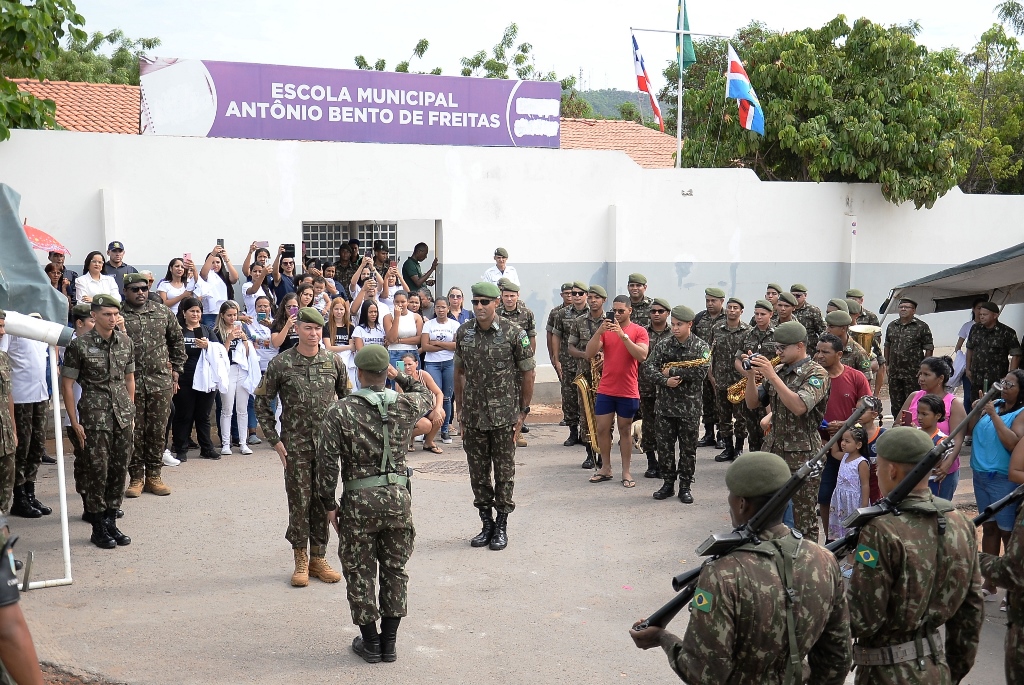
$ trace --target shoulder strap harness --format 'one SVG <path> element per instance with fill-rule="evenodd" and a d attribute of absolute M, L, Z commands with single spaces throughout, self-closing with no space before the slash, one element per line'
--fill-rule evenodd
<path fill-rule="evenodd" d="M 398 393 L 391 389 L 385 389 L 381 392 L 376 392 L 368 388 L 363 388 L 352 393 L 353 396 L 359 397 L 378 409 L 381 418 L 383 438 L 383 454 L 378 475 L 345 481 L 344 486 L 345 491 L 349 491 L 394 484 L 407 487 L 409 480 L 407 475 L 400 475 L 396 473 L 397 466 L 395 462 L 391 443 L 390 426 L 392 421 L 388 414 L 388 409 L 398 400 Z"/>

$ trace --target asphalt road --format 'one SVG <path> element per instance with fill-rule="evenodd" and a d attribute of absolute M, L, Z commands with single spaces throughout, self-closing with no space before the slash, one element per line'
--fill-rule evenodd
<path fill-rule="evenodd" d="M 285 538 L 286 502 L 279 459 L 263 444 L 249 457 L 234 455 L 213 463 L 196 458 L 164 473 L 173 495 L 126 500 L 121 528 L 134 539 L 129 547 L 102 551 L 88 543 L 90 527 L 79 520 L 82 504 L 68 483 L 74 585 L 28 592 L 21 600 L 42 660 L 127 683 L 230 683 L 363 682 L 371 676 L 377 683 L 618 683 L 634 685 L 676 681 L 662 652 L 636 650 L 626 630 L 671 597 L 670 577 L 699 563 L 694 550 L 710 532 L 729 529 L 723 465 L 713 462 L 714 449 L 699 449 L 694 505 L 650 498 L 660 482 L 641 478 L 646 458 L 634 454 L 636 488 L 624 489 L 617 480 L 592 486 L 581 468 L 582 448 L 562 448 L 565 428 L 538 425 L 517 455 L 516 511 L 509 517 L 509 548 L 502 552 L 471 548 L 467 540 L 480 530 L 458 437 L 441 455 L 413 452 L 412 463 L 434 473 L 418 472 L 413 490 L 417 548 L 410 562 L 410 615 L 402 622 L 397 663 L 366 665 L 348 649 L 356 630 L 348 613 L 344 582 L 329 586 L 312 579 L 309 588 L 291 588 L 292 555 Z M 12 519 L 19 557 L 34 549 L 36 579 L 61 577 L 60 530 L 56 515 L 37 520 Z M 977 665 L 964 683 L 1002 683 L 1003 615 L 990 603 Z M 37 491 L 44 503 L 56 503 L 56 466 L 43 466 Z M 685 611 L 670 628 L 681 634 L 685 628 Z M 338 568 L 333 530 L 329 560 Z"/>

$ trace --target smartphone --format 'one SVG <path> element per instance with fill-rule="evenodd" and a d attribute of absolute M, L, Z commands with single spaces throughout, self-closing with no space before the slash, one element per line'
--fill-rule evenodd
<path fill-rule="evenodd" d="M 295 244 L 283 244 L 284 250 L 282 257 L 287 258 L 294 259 L 296 255 L 295 248 Z"/>
<path fill-rule="evenodd" d="M 914 426 L 913 419 L 911 412 L 906 410 L 902 411 L 901 420 L 901 426 Z"/>
<path fill-rule="evenodd" d="M 183 256 L 183 261 L 187 262 L 191 262 L 192 260 L 192 254 L 188 252 L 185 252 Z"/>
<path fill-rule="evenodd" d="M 258 312 L 257 315 L 257 321 L 260 322 L 266 321 L 268 318 L 268 314 L 264 312 Z"/>
<path fill-rule="evenodd" d="M 221 247 L 224 247 L 224 239 L 222 238 L 218 238 L 217 241 L 217 245 Z"/>
<path fill-rule="evenodd" d="M 234 328 L 237 330 L 241 330 L 242 328 L 242 324 L 240 321 L 236 321 L 234 324 Z"/>
<path fill-rule="evenodd" d="M 615 318 L 615 316 L 614 311 L 608 311 L 605 313 L 605 317 L 609 322 L 614 322 Z"/>
<path fill-rule="evenodd" d="M 404 373 L 405 371 L 405 365 L 404 361 L 400 361 L 396 362 L 396 367 L 399 373 Z"/>
<path fill-rule="evenodd" d="M 269 248 L 269 241 L 257 241 L 256 244 L 257 248 Z"/>
<path fill-rule="evenodd" d="M 289 315 L 292 316 L 296 316 L 298 312 L 298 306 L 296 305 L 290 305 L 288 308 Z"/>
<path fill-rule="evenodd" d="M 372 259 L 374 255 L 373 256 L 373 252 L 372 248 L 368 248 L 365 253 L 365 257 Z"/>
<path fill-rule="evenodd" d="M 397 262 L 395 259 L 391 259 L 390 261 L 389 259 L 389 267 L 392 268 L 393 268 L 397 266 Z"/>

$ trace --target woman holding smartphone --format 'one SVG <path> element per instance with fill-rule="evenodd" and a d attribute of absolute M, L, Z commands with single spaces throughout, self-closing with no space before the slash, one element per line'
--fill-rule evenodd
<path fill-rule="evenodd" d="M 207 256 L 206 260 L 200 272 L 200 276 L 204 311 L 203 323 L 208 327 L 214 327 L 222 304 L 229 300 L 233 289 L 233 284 L 238 281 L 238 275 L 222 245 L 218 245 Z"/>
<path fill-rule="evenodd" d="M 230 364 L 228 377 L 229 383 L 228 388 L 221 392 L 220 433 L 222 446 L 220 454 L 226 456 L 231 454 L 231 418 L 234 411 L 239 435 L 248 435 L 248 409 L 249 393 L 244 386 L 249 371 L 238 363 L 239 358 L 248 355 L 251 344 L 243 323 L 238 320 L 239 305 L 232 300 L 227 300 L 221 305 L 212 339 L 227 348 Z M 249 455 L 253 452 L 245 441 L 240 441 L 240 454 Z"/>
<path fill-rule="evenodd" d="M 298 305 L 296 293 L 287 293 L 282 299 L 271 327 L 272 345 L 277 348 L 278 353 L 283 352 L 296 346 L 299 340 L 296 328 L 297 323 Z"/>
<path fill-rule="evenodd" d="M 187 462 L 188 445 L 194 423 L 197 441 L 200 447 L 200 458 L 220 459 L 213 445 L 210 433 L 210 415 L 214 402 L 214 392 L 200 392 L 193 389 L 195 371 L 202 352 L 207 349 L 213 333 L 201 323 L 203 309 L 201 301 L 194 297 L 186 297 L 179 304 L 177 318 L 183 333 L 187 358 L 178 382 L 180 387 L 173 397 L 174 409 L 172 425 L 172 449 L 179 461 Z"/>
<path fill-rule="evenodd" d="M 177 314 L 181 301 L 195 296 L 196 283 L 192 275 L 195 266 L 190 262 L 186 263 L 183 258 L 173 258 L 168 265 L 166 274 L 156 287 L 156 291 L 160 297 L 163 304 Z"/>
<path fill-rule="evenodd" d="M 417 352 L 421 339 L 423 323 L 420 315 L 408 309 L 408 294 L 404 291 L 400 290 L 395 292 L 393 300 L 394 312 L 383 317 L 386 340 L 391 360 L 391 365 L 396 367 L 403 354 L 408 351 Z"/>

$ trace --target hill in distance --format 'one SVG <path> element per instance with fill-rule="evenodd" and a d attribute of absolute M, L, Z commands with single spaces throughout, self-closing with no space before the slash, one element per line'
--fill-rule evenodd
<path fill-rule="evenodd" d="M 623 102 L 630 102 L 639 107 L 645 122 L 650 122 L 653 118 L 649 97 L 646 93 L 612 89 L 580 91 L 580 95 L 592 105 L 595 115 L 605 118 L 620 118 L 619 107 Z M 664 112 L 665 106 L 662 102 L 661 106 Z"/>

